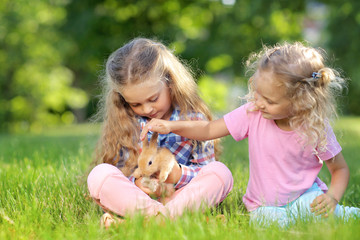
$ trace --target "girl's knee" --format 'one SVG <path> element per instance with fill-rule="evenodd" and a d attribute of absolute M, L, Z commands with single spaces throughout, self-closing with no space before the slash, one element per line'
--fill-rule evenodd
<path fill-rule="evenodd" d="M 114 166 L 109 164 L 104 163 L 94 167 L 88 176 L 87 181 L 88 187 L 89 193 L 90 191 L 90 196 L 96 199 L 99 199 L 99 194 L 104 182 L 109 176 L 121 173 L 119 169 Z"/>
<path fill-rule="evenodd" d="M 217 176 L 224 184 L 225 185 L 230 187 L 231 189 L 233 185 L 233 179 L 231 171 L 228 169 L 226 165 L 220 162 L 216 161 L 215 163 L 215 161 L 208 164 L 208 165 L 204 167 L 204 174 L 207 173 L 211 173 Z"/>
<path fill-rule="evenodd" d="M 290 223 L 291 222 L 291 218 L 290 214 L 287 210 L 286 208 L 280 207 L 275 207 L 270 206 L 266 207 L 260 207 L 250 213 L 250 223 L 255 226 L 264 227 L 268 227 L 274 224 L 278 225 L 278 226 L 283 228 L 287 227 Z"/>

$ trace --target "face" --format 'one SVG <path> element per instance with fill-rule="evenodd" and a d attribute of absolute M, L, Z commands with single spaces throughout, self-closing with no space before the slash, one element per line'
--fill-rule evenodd
<path fill-rule="evenodd" d="M 140 116 L 150 118 L 150 119 L 155 118 L 169 120 L 172 113 L 173 108 L 172 110 L 170 91 L 169 87 L 162 81 L 155 81 L 149 80 L 142 83 L 138 84 L 129 85 L 122 89 L 121 93 L 125 100 L 129 105 L 134 112 L 136 114 Z"/>
<path fill-rule="evenodd" d="M 270 72 L 263 71 L 261 72 L 257 71 L 253 77 L 254 85 L 254 89 L 255 103 L 258 108 L 261 112 L 263 117 L 267 119 L 272 119 L 278 122 L 282 121 L 287 123 L 290 116 L 291 103 L 290 102 L 286 95 L 285 88 L 284 86 L 280 85 L 275 76 Z"/>

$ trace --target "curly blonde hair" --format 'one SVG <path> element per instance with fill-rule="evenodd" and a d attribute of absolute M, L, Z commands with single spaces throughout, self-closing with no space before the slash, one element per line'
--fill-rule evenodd
<path fill-rule="evenodd" d="M 339 72 L 334 69 L 325 66 L 325 60 L 326 54 L 324 50 L 307 46 L 299 42 L 278 44 L 272 47 L 264 47 L 262 51 L 251 55 L 246 63 L 248 68 L 248 72 L 255 73 L 255 72 L 270 71 L 277 79 L 280 85 L 284 86 L 287 92 L 287 96 L 292 104 L 292 111 L 289 120 L 290 127 L 299 133 L 302 138 L 304 145 L 309 145 L 314 148 L 315 152 L 320 151 L 326 151 L 327 139 L 326 131 L 330 122 L 337 116 L 336 105 L 336 97 L 341 94 L 345 84 L 345 79 L 340 76 Z M 248 101 L 254 102 L 254 88 L 252 78 L 249 79 L 249 93 L 246 97 Z"/>
<path fill-rule="evenodd" d="M 121 169 L 126 176 L 130 176 L 137 164 L 139 143 L 140 127 L 137 121 L 137 117 L 129 105 L 124 99 L 120 93 L 122 88 L 130 84 L 138 84 L 151 79 L 160 79 L 165 82 L 170 89 L 171 99 L 173 107 L 178 106 L 181 111 L 180 116 L 188 120 L 187 114 L 191 112 L 202 113 L 208 120 L 212 119 L 211 112 L 201 98 L 199 97 L 197 85 L 193 78 L 191 73 L 169 49 L 159 42 L 143 38 L 136 38 L 115 51 L 109 57 L 106 63 L 106 72 L 102 79 L 103 92 L 96 117 L 97 120 L 103 121 L 102 132 L 96 148 L 94 164 L 106 163 L 123 166 Z M 124 157 L 120 155 L 120 149 L 126 149 L 129 158 L 124 162 Z M 216 152 L 219 147 L 217 143 L 214 146 Z"/>

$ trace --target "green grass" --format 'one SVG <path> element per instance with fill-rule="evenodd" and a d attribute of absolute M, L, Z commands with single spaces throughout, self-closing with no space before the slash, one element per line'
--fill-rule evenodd
<path fill-rule="evenodd" d="M 210 209 L 203 213 L 187 213 L 176 221 L 159 224 L 153 219 L 145 222 L 142 216 L 137 216 L 116 227 L 106 230 L 99 228 L 99 219 L 102 213 L 101 209 L 88 198 L 84 177 L 91 159 L 92 152 L 98 136 L 98 127 L 89 125 L 81 125 L 49 130 L 41 134 L 13 135 L 0 134 L 0 239 L 143 239 L 276 239 L 353 239 L 360 235 L 359 221 L 352 221 L 346 224 L 331 219 L 317 223 L 299 223 L 287 230 L 282 230 L 272 226 L 267 229 L 259 229 L 249 226 L 249 219 L 241 199 L 245 191 L 248 177 L 248 164 L 247 141 L 236 142 L 227 136 L 223 141 L 224 147 L 223 160 L 232 171 L 235 181 L 234 189 L 221 205 L 216 208 Z M 343 153 L 350 167 L 351 177 L 348 189 L 340 204 L 360 207 L 360 164 L 359 160 L 360 152 L 360 118 L 352 117 L 346 117 L 337 122 L 335 129 L 343 148 Z M 321 173 L 321 178 L 328 184 L 330 179 L 325 166 Z M 219 220 L 216 216 L 221 213 L 225 215 L 226 222 Z"/>

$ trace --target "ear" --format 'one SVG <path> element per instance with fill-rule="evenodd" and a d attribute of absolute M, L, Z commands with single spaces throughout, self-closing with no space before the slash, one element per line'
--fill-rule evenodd
<path fill-rule="evenodd" d="M 150 147 L 153 148 L 157 148 L 157 142 L 158 134 L 157 132 L 153 132 L 153 134 L 150 140 Z"/>
<path fill-rule="evenodd" d="M 142 142 L 143 146 L 142 147 L 143 150 L 149 146 L 148 139 L 147 134 Z"/>

